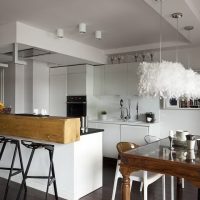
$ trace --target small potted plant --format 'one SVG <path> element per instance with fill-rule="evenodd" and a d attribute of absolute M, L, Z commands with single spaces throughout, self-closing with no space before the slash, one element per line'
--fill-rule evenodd
<path fill-rule="evenodd" d="M 107 112 L 105 111 L 101 111 L 101 115 L 99 116 L 101 116 L 101 120 L 106 120 L 107 118 Z"/>

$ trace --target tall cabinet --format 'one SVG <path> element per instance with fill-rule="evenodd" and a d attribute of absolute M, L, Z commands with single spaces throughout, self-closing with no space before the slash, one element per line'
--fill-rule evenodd
<path fill-rule="evenodd" d="M 67 109 L 66 106 L 66 96 L 76 96 L 87 95 L 88 106 L 91 98 L 92 98 L 91 95 L 93 95 L 93 66 L 87 65 L 78 65 L 76 66 L 62 67 L 54 68 L 50 68 L 50 115 L 57 116 L 66 116 Z M 89 105 L 87 109 L 90 109 Z"/>

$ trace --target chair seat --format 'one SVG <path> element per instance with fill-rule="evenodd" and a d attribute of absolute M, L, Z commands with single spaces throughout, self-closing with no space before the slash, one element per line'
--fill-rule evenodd
<path fill-rule="evenodd" d="M 144 182 L 143 179 L 143 175 L 144 171 L 143 170 L 139 170 L 139 171 L 132 172 L 130 175 L 130 177 L 131 181 Z M 147 177 L 148 183 L 152 183 L 164 175 L 162 174 L 155 173 L 153 172 L 149 172 L 148 170 L 147 175 Z M 122 178 L 121 172 L 120 174 L 119 172 L 119 176 Z"/>

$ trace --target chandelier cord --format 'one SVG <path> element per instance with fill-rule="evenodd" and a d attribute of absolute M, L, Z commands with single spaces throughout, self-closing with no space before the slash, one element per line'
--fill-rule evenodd
<path fill-rule="evenodd" d="M 188 62 L 187 65 L 188 63 L 187 69 L 191 68 L 190 67 L 190 50 L 188 50 L 188 60 L 187 58 Z M 190 42 L 191 40 L 191 33 L 189 29 L 188 34 L 188 38 Z"/>
<path fill-rule="evenodd" d="M 162 24 L 163 10 L 163 4 L 162 0 L 160 0 L 160 64 L 162 61 Z"/>
<path fill-rule="evenodd" d="M 176 35 L 177 43 L 178 41 L 179 27 L 179 17 L 177 17 L 177 25 L 176 23 L 177 27 L 177 31 Z M 178 46 L 176 42 L 176 62 L 178 62 Z"/>

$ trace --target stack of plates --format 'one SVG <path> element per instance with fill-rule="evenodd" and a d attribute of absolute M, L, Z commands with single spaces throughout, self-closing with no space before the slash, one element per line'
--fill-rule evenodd
<path fill-rule="evenodd" d="M 173 146 L 176 147 L 187 147 L 187 142 L 186 141 L 182 141 L 175 139 L 173 141 Z"/>

